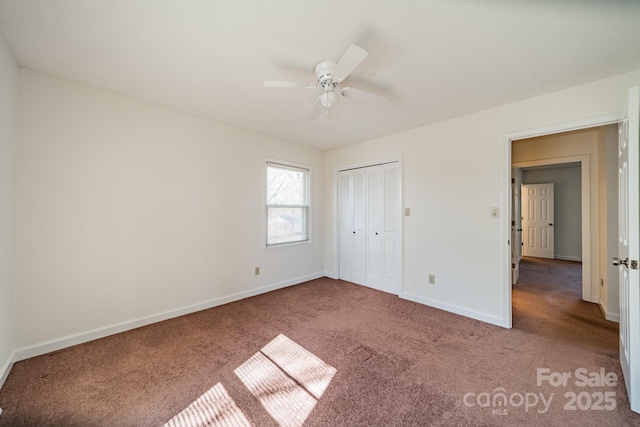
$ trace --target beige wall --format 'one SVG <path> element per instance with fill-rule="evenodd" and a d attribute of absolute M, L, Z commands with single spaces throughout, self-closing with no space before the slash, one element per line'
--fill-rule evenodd
<path fill-rule="evenodd" d="M 7 373 L 7 368 L 10 364 L 14 346 L 14 293 L 15 271 L 14 267 L 15 253 L 15 226 L 16 190 L 15 185 L 16 163 L 16 153 L 18 141 L 18 105 L 19 75 L 17 66 L 3 38 L 0 36 L 0 387 Z"/>
<path fill-rule="evenodd" d="M 139 101 L 22 68 L 20 135 L 17 172 L 16 344 L 22 357 L 235 299 L 323 275 L 323 184 L 324 156 L 322 152 Z M 264 156 L 306 164 L 312 166 L 312 190 L 313 244 L 289 249 L 267 250 L 263 248 Z M 261 275 L 254 276 L 254 267 L 261 266 Z"/>

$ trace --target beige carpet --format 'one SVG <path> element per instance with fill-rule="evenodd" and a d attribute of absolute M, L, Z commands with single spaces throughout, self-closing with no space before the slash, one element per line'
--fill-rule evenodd
<path fill-rule="evenodd" d="M 617 325 L 603 320 L 598 307 L 575 299 L 576 263 L 524 261 L 521 281 L 514 289 L 514 329 L 508 330 L 417 304 L 357 285 L 329 279 L 321 279 L 102 339 L 17 363 L 0 392 L 0 426 L 158 426 L 167 425 L 282 426 L 514 426 L 615 426 L 640 425 L 640 415 L 630 412 L 617 358 Z M 576 386 L 578 369 L 596 376 L 618 376 L 616 384 Z M 553 380 L 564 371 L 572 375 L 565 385 L 536 380 L 539 367 L 545 378 Z"/>

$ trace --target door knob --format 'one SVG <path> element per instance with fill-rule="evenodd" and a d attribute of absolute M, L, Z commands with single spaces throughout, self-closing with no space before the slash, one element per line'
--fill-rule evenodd
<path fill-rule="evenodd" d="M 549 226 L 553 226 L 553 223 L 549 223 Z"/>
<path fill-rule="evenodd" d="M 629 259 L 627 258 L 624 260 L 619 259 L 621 258 L 615 257 L 612 260 L 613 265 L 616 266 L 625 265 L 628 269 L 629 265 Z"/>

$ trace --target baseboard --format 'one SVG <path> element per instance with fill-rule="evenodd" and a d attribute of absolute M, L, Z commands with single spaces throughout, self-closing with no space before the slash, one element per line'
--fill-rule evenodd
<path fill-rule="evenodd" d="M 598 304 L 600 303 L 600 301 L 599 296 L 593 296 L 592 294 L 592 296 L 585 298 L 583 296 L 583 300 L 587 302 Z"/>
<path fill-rule="evenodd" d="M 63 337 L 15 350 L 12 361 L 15 362 L 38 356 L 65 348 L 102 338 L 155 323 L 240 300 L 319 278 L 324 277 L 324 273 L 320 272 L 270 285 L 248 291 L 242 292 L 196 304 L 132 320 Z"/>
<path fill-rule="evenodd" d="M 620 323 L 620 319 L 619 314 L 609 313 L 608 312 L 605 316 L 606 320 L 618 323 Z"/>
<path fill-rule="evenodd" d="M 445 303 L 440 301 L 427 298 L 411 293 L 403 292 L 400 296 L 401 298 L 426 305 L 432 307 L 456 314 L 502 327 L 509 328 L 507 320 L 497 316 L 488 315 L 488 314 Z"/>
<path fill-rule="evenodd" d="M 563 260 L 569 261 L 582 262 L 582 258 L 580 257 L 573 256 L 557 255 L 558 254 L 554 255 L 554 259 Z"/>
<path fill-rule="evenodd" d="M 13 352 L 8 359 L 0 368 L 0 389 L 3 386 L 13 366 L 15 358 L 15 352 Z"/>
<path fill-rule="evenodd" d="M 332 272 L 325 271 L 324 273 L 324 277 L 325 276 L 332 279 L 336 280 L 338 279 L 338 275 Z"/>
<path fill-rule="evenodd" d="M 619 313 L 616 313 L 608 312 L 606 308 L 602 304 L 598 304 L 606 320 L 618 323 L 620 322 Z"/>

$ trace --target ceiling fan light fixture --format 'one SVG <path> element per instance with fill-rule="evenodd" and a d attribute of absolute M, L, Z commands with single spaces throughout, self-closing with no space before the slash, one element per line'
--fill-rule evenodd
<path fill-rule="evenodd" d="M 322 106 L 328 109 L 334 106 L 338 101 L 338 97 L 337 93 L 333 90 L 329 90 L 324 93 L 320 96 L 320 102 Z"/>
<path fill-rule="evenodd" d="M 341 88 L 339 87 L 342 83 L 368 55 L 367 51 L 357 45 L 351 44 L 347 49 L 338 62 L 331 60 L 324 60 L 317 63 L 313 70 L 318 83 L 309 83 L 293 81 L 282 81 L 264 80 L 264 87 L 293 88 L 304 88 L 313 89 L 318 87 L 322 88 L 323 93 L 318 96 L 308 116 L 308 120 L 315 120 L 324 108 L 327 112 L 330 123 L 331 119 L 330 109 L 338 103 L 339 97 L 354 94 L 361 98 L 385 99 L 382 97 L 362 90 L 347 87 Z"/>

